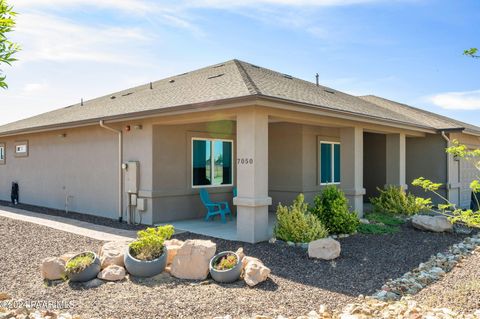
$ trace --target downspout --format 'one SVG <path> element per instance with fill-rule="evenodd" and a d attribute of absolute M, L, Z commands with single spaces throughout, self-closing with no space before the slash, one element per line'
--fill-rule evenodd
<path fill-rule="evenodd" d="M 447 158 L 447 162 L 446 173 L 447 174 L 446 179 L 447 181 L 445 187 L 446 185 L 446 197 L 449 201 L 450 199 L 450 154 L 448 153 L 446 154 Z M 450 147 L 451 143 L 449 137 L 444 133 L 446 132 L 442 130 L 441 132 L 441 136 L 444 138 L 447 143 L 447 148 Z"/>
<path fill-rule="evenodd" d="M 105 125 L 103 120 L 100 120 L 99 125 L 103 128 L 118 134 L 118 190 L 118 218 L 119 222 L 123 222 L 123 178 L 122 174 L 123 154 L 123 137 L 122 130 L 117 130 L 106 125 Z"/>

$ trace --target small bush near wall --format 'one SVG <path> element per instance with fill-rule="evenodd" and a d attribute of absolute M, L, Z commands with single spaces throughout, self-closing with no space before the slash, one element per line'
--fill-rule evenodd
<path fill-rule="evenodd" d="M 325 187 L 321 193 L 314 198 L 314 206 L 312 210 L 312 213 L 319 218 L 321 222 L 325 225 L 330 233 L 339 234 L 350 234 L 355 232 L 359 224 L 358 216 L 354 213 L 349 211 L 348 206 L 348 202 L 343 192 L 334 185 Z"/>
<path fill-rule="evenodd" d="M 374 207 L 375 212 L 392 214 L 395 215 L 407 215 L 409 216 L 417 214 L 423 211 L 426 211 L 430 208 L 431 202 L 430 200 L 417 197 L 410 193 L 407 194 L 403 188 L 395 186 L 388 186 L 384 189 L 378 189 L 381 194 L 377 197 L 371 198 L 370 200 Z"/>
<path fill-rule="evenodd" d="M 307 243 L 318 239 L 328 237 L 328 232 L 326 228 L 317 217 L 309 212 L 308 208 L 308 204 L 304 202 L 304 194 L 299 194 L 291 206 L 284 206 L 279 204 L 277 208 L 277 222 L 274 230 L 274 234 L 277 239 L 298 243 Z"/>

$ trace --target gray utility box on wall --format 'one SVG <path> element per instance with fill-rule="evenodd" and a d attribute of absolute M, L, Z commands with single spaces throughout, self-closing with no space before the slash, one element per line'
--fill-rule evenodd
<path fill-rule="evenodd" d="M 139 179 L 139 167 L 140 165 L 138 161 L 128 161 L 130 162 L 126 162 L 123 166 L 125 173 L 125 190 L 127 193 L 136 194 L 138 193 Z"/>

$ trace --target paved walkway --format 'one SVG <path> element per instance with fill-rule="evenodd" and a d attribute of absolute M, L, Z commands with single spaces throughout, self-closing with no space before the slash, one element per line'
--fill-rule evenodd
<path fill-rule="evenodd" d="M 203 218 L 197 219 L 174 221 L 166 223 L 157 224 L 160 225 L 170 224 L 174 226 L 176 233 L 187 232 L 228 240 L 234 241 L 238 241 L 236 225 L 236 219 L 230 220 L 227 216 L 227 222 L 223 224 L 217 216 L 214 220 L 206 221 Z M 269 223 L 269 236 L 273 237 L 273 230 L 276 219 L 275 213 L 269 213 L 268 221 Z"/>
<path fill-rule="evenodd" d="M 37 213 L 10 207 L 0 206 L 0 217 L 4 217 L 29 222 L 72 233 L 84 236 L 103 241 L 115 241 L 130 240 L 136 237 L 136 231 L 120 229 L 90 223 L 67 218 Z"/>

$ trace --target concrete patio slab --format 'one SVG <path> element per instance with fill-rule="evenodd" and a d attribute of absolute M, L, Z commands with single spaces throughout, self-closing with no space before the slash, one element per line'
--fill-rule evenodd
<path fill-rule="evenodd" d="M 215 220 L 205 221 L 203 218 L 197 219 L 174 221 L 166 223 L 157 224 L 162 225 L 169 224 L 174 226 L 176 233 L 187 232 L 228 240 L 236 241 L 239 240 L 237 236 L 236 221 L 236 217 L 232 220 L 228 219 L 226 223 L 222 223 L 220 219 L 216 218 Z M 272 237 L 276 218 L 274 213 L 269 213 L 268 220 L 268 226 L 269 236 Z"/>
<path fill-rule="evenodd" d="M 105 241 L 119 241 L 130 240 L 136 238 L 136 231 L 120 229 L 90 223 L 62 217 L 37 213 L 10 207 L 0 206 L 0 216 L 32 223 L 45 226 L 59 230 L 85 236 L 95 239 Z"/>

